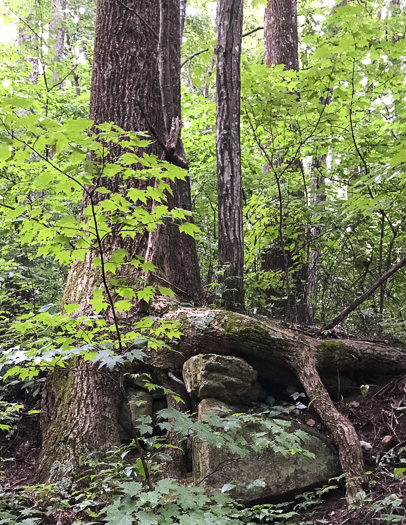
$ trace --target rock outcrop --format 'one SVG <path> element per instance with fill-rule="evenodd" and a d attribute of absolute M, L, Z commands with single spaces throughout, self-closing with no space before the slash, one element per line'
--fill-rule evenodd
<path fill-rule="evenodd" d="M 275 435 L 258 417 L 258 422 L 242 426 L 240 433 L 248 442 L 255 435 L 263 437 L 265 433 L 270 442 L 269 446 L 260 451 L 243 458 L 231 453 L 225 448 L 217 448 L 202 440 L 194 439 L 193 446 L 193 472 L 194 482 L 203 486 L 210 494 L 225 487 L 233 497 L 248 503 L 271 500 L 279 496 L 300 491 L 326 483 L 329 478 L 337 476 L 341 473 L 337 450 L 324 436 L 297 423 L 274 419 Z M 276 451 L 272 444 L 273 438 L 276 438 L 275 442 L 280 444 L 282 433 L 294 433 L 299 430 L 304 439 L 302 445 L 306 453 L 301 450 L 291 450 L 284 454 Z M 220 417 L 233 413 L 233 407 L 213 399 L 204 399 L 199 406 L 199 420 L 203 419 L 205 415 L 211 412 Z"/>
<path fill-rule="evenodd" d="M 262 394 L 262 390 L 257 380 L 258 372 L 243 359 L 232 356 L 225 356 L 214 354 L 199 354 L 186 361 L 183 366 L 183 377 L 187 391 L 201 399 L 213 398 L 226 403 L 239 404 L 241 403 L 246 405 L 258 401 Z"/>

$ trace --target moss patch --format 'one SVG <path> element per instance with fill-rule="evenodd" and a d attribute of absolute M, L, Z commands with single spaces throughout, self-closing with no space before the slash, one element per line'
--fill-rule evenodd
<path fill-rule="evenodd" d="M 348 348 L 346 344 L 340 341 L 324 341 L 317 346 L 318 350 L 319 350 L 324 354 L 328 356 L 332 356 L 336 355 L 336 354 L 347 350 Z"/>
<path fill-rule="evenodd" d="M 283 334 L 271 333 L 263 323 L 254 319 L 249 318 L 230 312 L 225 312 L 224 319 L 224 328 L 227 335 L 240 335 L 248 338 L 256 338 L 260 337 L 269 340 L 277 340 L 279 341 L 284 340 Z"/>

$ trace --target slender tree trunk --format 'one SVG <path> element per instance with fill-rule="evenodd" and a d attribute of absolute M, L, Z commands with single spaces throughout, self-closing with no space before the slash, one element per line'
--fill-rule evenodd
<path fill-rule="evenodd" d="M 265 34 L 264 32 L 265 52 L 264 60 L 266 66 L 283 64 L 288 69 L 299 71 L 297 16 L 297 0 L 268 0 L 268 4 L 265 10 Z"/>
<path fill-rule="evenodd" d="M 180 34 L 181 48 L 182 46 L 182 42 L 184 31 L 185 22 L 186 16 L 187 0 L 180 0 Z"/>
<path fill-rule="evenodd" d="M 317 225 L 311 227 L 309 233 L 309 245 L 310 247 L 308 255 L 307 276 L 307 316 L 310 323 L 314 322 L 317 305 L 319 278 L 319 268 L 321 256 L 319 251 L 312 240 L 320 234 L 321 228 Z M 326 198 L 325 189 L 326 178 L 318 175 L 317 171 L 325 162 L 327 157 L 323 156 L 320 158 L 313 159 L 312 168 L 312 175 L 310 200 L 313 205 L 323 202 Z M 314 212 L 311 217 L 318 217 Z"/>
<path fill-rule="evenodd" d="M 125 130 L 149 132 L 158 136 L 145 151 L 165 159 L 167 153 L 160 144 L 167 144 L 173 121 L 180 121 L 180 82 L 177 78 L 180 74 L 180 34 L 179 2 L 175 0 L 138 0 L 127 3 L 128 9 L 115 0 L 99 0 L 97 8 L 90 114 L 95 123 L 114 122 Z M 119 406 L 124 400 L 119 373 L 101 370 L 95 364 L 79 361 L 61 378 L 61 372 L 55 371 L 48 380 L 49 385 L 44 394 L 44 407 L 43 444 L 36 476 L 38 483 L 75 476 L 79 458 L 93 451 L 106 451 L 119 444 L 118 423 Z M 104 248 L 106 257 L 119 248 L 125 248 L 131 256 L 141 255 L 158 266 L 157 279 L 162 280 L 176 292 L 197 303 L 201 302 L 201 286 L 194 239 L 180 232 L 176 224 L 164 224 L 155 231 L 124 238 L 118 232 L 110 237 Z M 64 303 L 79 303 L 79 314 L 85 315 L 93 313 L 89 302 L 94 288 L 99 287 L 100 276 L 92 266 L 92 254 L 87 254 L 84 261 L 77 260 L 72 266 L 64 296 Z M 161 17 L 168 24 L 176 23 L 179 33 L 166 50 L 171 69 L 165 73 L 158 69 L 158 42 L 165 30 L 159 26 L 160 7 L 167 10 Z M 168 199 L 169 205 L 190 209 L 190 188 L 188 180 L 171 182 L 173 195 Z M 112 178 L 103 180 L 103 185 L 113 192 L 123 192 L 132 187 L 145 189 L 146 182 L 131 178 L 124 180 L 119 174 Z M 129 314 L 129 320 L 140 315 L 139 305 L 135 304 Z M 184 152 L 178 132 L 175 148 L 177 152 Z M 172 79 L 171 91 L 161 92 L 168 87 L 168 73 Z M 110 151 L 110 158 L 120 154 L 119 148 Z M 89 204 L 89 197 L 84 195 L 83 208 Z M 133 277 L 133 285 L 143 275 L 139 274 Z M 163 108 L 163 99 L 170 102 Z"/>
<path fill-rule="evenodd" d="M 51 5 L 51 20 L 49 29 L 51 38 L 54 42 L 53 47 L 55 51 L 54 61 L 56 62 L 62 60 L 64 48 L 66 31 L 65 22 L 66 15 L 65 12 L 67 8 L 67 0 L 52 0 Z M 58 72 L 55 70 L 53 74 L 53 81 L 57 82 L 60 80 Z"/>
<path fill-rule="evenodd" d="M 242 31 L 243 17 L 243 0 L 219 0 L 217 8 L 217 129 L 216 141 L 217 161 L 218 196 L 218 222 L 219 226 L 218 261 L 221 274 L 220 280 L 224 283 L 223 304 L 227 309 L 238 310 L 244 308 L 244 290 L 243 285 L 244 263 L 243 228 L 243 211 L 241 165 L 240 128 L 240 94 L 241 90 L 240 69 Z"/>
<path fill-rule="evenodd" d="M 24 57 L 25 60 L 30 63 L 32 67 L 32 71 L 29 75 L 29 80 L 32 84 L 36 84 L 38 81 L 40 66 L 40 62 L 38 56 L 38 47 L 43 44 L 40 40 L 38 33 L 33 33 L 31 28 L 31 24 L 33 24 L 35 20 L 31 20 L 31 16 L 28 14 L 28 25 L 24 25 L 24 23 L 19 27 L 18 34 L 18 46 L 26 46 L 29 50 L 31 52 L 29 56 Z"/>
<path fill-rule="evenodd" d="M 274 65 L 284 65 L 287 70 L 299 71 L 298 31 L 297 20 L 297 0 L 268 0 L 268 4 L 265 10 L 264 29 L 264 60 L 267 67 Z M 301 322 L 308 322 L 307 289 L 307 265 L 303 264 L 294 271 L 292 287 L 289 282 L 289 270 L 292 266 L 292 257 L 285 249 L 285 243 L 281 240 L 279 249 L 267 255 L 264 265 L 267 270 L 283 270 L 285 275 L 287 298 L 280 309 L 276 304 L 276 310 L 282 310 L 282 315 L 286 316 L 290 321 Z M 297 171 L 302 170 L 301 159 L 296 159 L 289 171 Z M 283 165 L 286 160 L 290 162 L 290 159 L 278 159 L 277 165 Z M 302 192 L 296 192 L 295 197 L 303 197 Z M 282 206 L 282 201 L 278 204 Z"/>

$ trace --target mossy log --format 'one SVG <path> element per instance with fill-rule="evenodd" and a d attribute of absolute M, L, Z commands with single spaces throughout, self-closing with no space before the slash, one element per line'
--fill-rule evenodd
<path fill-rule="evenodd" d="M 349 372 L 353 373 L 368 372 L 372 374 L 393 376 L 406 371 L 406 349 L 400 346 L 392 346 L 388 344 L 353 339 L 327 340 L 316 339 L 275 325 L 269 322 L 230 311 L 206 309 L 180 308 L 166 314 L 163 318 L 179 321 L 182 334 L 181 340 L 171 343 L 172 350 L 164 349 L 151 352 L 147 360 L 148 364 L 160 369 L 181 369 L 185 361 L 194 355 L 201 353 L 212 353 L 242 357 L 258 370 L 259 376 L 281 384 L 289 384 L 294 381 L 295 375 L 287 365 L 291 356 L 297 348 L 308 347 L 314 357 L 317 369 L 323 378 L 332 374 Z"/>
<path fill-rule="evenodd" d="M 336 409 L 325 386 L 321 380 L 319 372 L 331 370 L 361 370 L 376 369 L 380 372 L 396 374 L 406 370 L 406 352 L 402 349 L 369 342 L 348 340 L 320 341 L 279 328 L 260 320 L 232 312 L 219 310 L 182 308 L 166 314 L 165 318 L 179 321 L 183 336 L 173 347 L 173 351 L 163 349 L 148 356 L 148 364 L 161 369 L 181 368 L 185 360 L 200 353 L 213 353 L 243 357 L 258 370 L 259 375 L 280 383 L 283 379 L 296 378 L 300 381 L 308 397 L 329 430 L 338 449 L 341 465 L 346 478 L 347 488 L 346 494 L 348 503 L 353 503 L 365 480 L 365 472 L 362 452 L 359 439 L 351 422 Z"/>

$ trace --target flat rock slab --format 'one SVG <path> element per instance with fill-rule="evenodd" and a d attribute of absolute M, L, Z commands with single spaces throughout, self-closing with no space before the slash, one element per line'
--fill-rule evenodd
<path fill-rule="evenodd" d="M 330 441 L 320 434 L 294 422 L 289 422 L 288 427 L 286 421 L 274 419 L 276 426 L 280 423 L 287 432 L 294 432 L 299 429 L 306 434 L 306 438 L 302 445 L 305 450 L 314 454 L 314 458 L 309 457 L 299 451 L 293 454 L 283 455 L 269 447 L 242 459 L 223 448 L 217 448 L 200 439 L 194 439 L 193 446 L 193 467 L 194 481 L 204 487 L 210 494 L 226 486 L 231 496 L 246 503 L 265 501 L 290 493 L 303 491 L 311 487 L 323 485 L 331 478 L 341 474 L 337 451 Z M 203 419 L 204 415 L 211 412 L 220 417 L 233 413 L 233 408 L 214 399 L 208 399 L 201 402 L 199 406 L 199 419 Z M 266 433 L 268 438 L 272 440 L 272 432 L 259 421 L 258 423 L 247 425 L 241 430 L 242 434 L 254 432 L 260 434 Z M 280 439 L 280 435 L 274 435 L 275 440 Z"/>
<path fill-rule="evenodd" d="M 257 380 L 257 372 L 243 359 L 237 357 L 212 354 L 199 354 L 186 361 L 183 366 L 183 378 L 188 392 L 194 394 L 200 399 L 214 398 L 227 403 L 238 404 L 240 403 L 247 404 L 257 401 L 261 395 L 261 388 Z"/>

